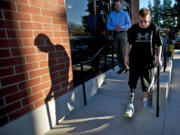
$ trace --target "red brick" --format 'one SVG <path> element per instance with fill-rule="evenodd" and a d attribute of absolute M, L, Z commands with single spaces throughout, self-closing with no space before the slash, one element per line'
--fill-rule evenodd
<path fill-rule="evenodd" d="M 53 3 L 57 3 L 57 0 L 48 0 L 48 2 Z"/>
<path fill-rule="evenodd" d="M 64 7 L 60 6 L 62 5 L 58 5 L 56 4 L 52 3 L 49 5 L 51 10 L 53 11 L 57 11 L 61 12 L 64 11 Z"/>
<path fill-rule="evenodd" d="M 14 103 L 10 105 L 6 106 L 2 108 L 0 108 L 0 116 L 4 115 L 13 111 L 21 107 L 20 102 L 15 102 L 17 103 Z"/>
<path fill-rule="evenodd" d="M 54 36 L 57 37 L 68 37 L 68 33 L 66 32 L 54 32 Z"/>
<path fill-rule="evenodd" d="M 0 40 L 0 48 L 4 48 L 13 47 L 17 47 L 22 45 L 22 43 L 20 39 L 2 39 L 4 40 Z"/>
<path fill-rule="evenodd" d="M 16 10 L 15 4 L 11 2 L 5 1 L 0 1 L 0 9 L 11 10 Z"/>
<path fill-rule="evenodd" d="M 60 63 L 65 63 L 65 58 L 63 56 L 62 58 L 58 58 L 58 59 L 57 63 L 62 64 Z"/>
<path fill-rule="evenodd" d="M 40 8 L 37 8 L 24 5 L 18 4 L 17 6 L 18 8 L 19 13 L 20 12 L 32 14 L 40 14 Z"/>
<path fill-rule="evenodd" d="M 34 33 L 34 37 L 36 37 L 40 34 L 42 34 L 46 35 L 49 39 L 52 38 L 53 38 L 53 36 L 52 32 L 48 30 L 49 31 L 42 31 L 44 32 L 40 31 L 35 31 Z"/>
<path fill-rule="evenodd" d="M 36 92 L 42 91 L 46 89 L 51 87 L 51 82 L 50 81 L 45 83 L 32 87 L 32 92 L 34 93 L 38 93 Z"/>
<path fill-rule="evenodd" d="M 41 46 L 37 45 L 38 47 L 37 53 L 39 54 L 40 52 L 41 54 L 45 52 L 46 53 L 54 51 L 54 47 L 52 46 L 47 46 L 49 45 L 45 46 Z"/>
<path fill-rule="evenodd" d="M 57 0 L 57 2 L 58 4 L 64 6 L 62 5 L 66 5 L 65 4 L 63 0 Z"/>
<path fill-rule="evenodd" d="M 69 83 L 67 82 L 69 81 L 66 81 L 62 83 L 61 86 L 63 88 L 67 87 Z"/>
<path fill-rule="evenodd" d="M 60 90 L 60 86 L 58 85 L 53 86 L 51 87 L 51 91 L 55 92 L 56 91 Z"/>
<path fill-rule="evenodd" d="M 26 56 L 26 59 L 27 63 L 32 63 L 37 62 L 38 58 L 38 56 L 36 55 L 28 55 L 30 56 Z"/>
<path fill-rule="evenodd" d="M 30 74 L 30 78 L 32 78 L 36 77 L 46 74 L 50 73 L 49 72 L 49 68 L 44 68 L 46 69 L 40 69 L 32 71 L 28 74 Z"/>
<path fill-rule="evenodd" d="M 137 17 L 139 10 L 139 1 L 132 0 L 130 1 L 131 5 L 131 9 L 130 13 L 131 11 L 130 15 L 132 16 L 130 16 L 132 24 L 134 24 L 138 22 L 138 15 Z"/>
<path fill-rule="evenodd" d="M 23 42 L 23 46 L 26 47 L 30 46 L 34 46 L 34 39 L 32 38 L 26 38 L 22 40 Z"/>
<path fill-rule="evenodd" d="M 66 31 L 67 33 L 68 30 L 67 25 L 61 25 L 61 31 Z"/>
<path fill-rule="evenodd" d="M 56 24 L 44 24 L 44 30 L 58 31 L 60 31 L 60 25 Z"/>
<path fill-rule="evenodd" d="M 31 94 L 31 90 L 29 88 L 28 90 L 19 92 L 12 95 L 6 97 L 5 99 L 7 104 L 8 104 L 17 100 L 19 100 L 25 97 L 26 97 Z"/>
<path fill-rule="evenodd" d="M 46 100 L 42 99 L 35 102 L 35 108 L 37 108 L 45 104 L 45 101 Z"/>
<path fill-rule="evenodd" d="M 53 57 L 49 57 L 49 67 L 53 66 L 57 64 L 56 59 L 50 59 Z"/>
<path fill-rule="evenodd" d="M 5 88 L 1 88 L 0 91 L 0 97 L 8 95 L 14 93 L 18 91 L 18 89 L 16 85 L 12 86 L 10 86 Z"/>
<path fill-rule="evenodd" d="M 13 56 L 26 55 L 36 54 L 36 49 L 33 47 L 27 47 L 25 48 L 13 48 L 12 50 L 12 54 Z M 19 52 L 20 49 L 21 52 Z"/>
<path fill-rule="evenodd" d="M 47 54 L 38 54 L 38 60 L 41 60 L 39 61 L 44 60 L 48 60 L 48 58 Z"/>
<path fill-rule="evenodd" d="M 63 38 L 63 43 L 69 43 L 69 38 Z"/>
<path fill-rule="evenodd" d="M 51 80 L 51 79 L 50 75 L 46 75 L 42 77 L 42 82 L 46 82 Z"/>
<path fill-rule="evenodd" d="M 26 30 L 42 30 L 42 25 L 39 23 L 34 23 L 22 22 L 21 25 L 21 29 Z"/>
<path fill-rule="evenodd" d="M 49 64 L 48 66 L 48 61 L 40 61 L 40 68 L 48 68 Z"/>
<path fill-rule="evenodd" d="M 61 76 L 63 75 L 67 75 L 69 71 L 66 69 L 63 70 L 59 72 Z"/>
<path fill-rule="evenodd" d="M 1 80 L 2 86 L 7 86 L 5 85 L 13 84 L 18 82 L 23 81 L 27 79 L 28 79 L 28 75 L 25 73 L 24 74 L 16 75 L 9 77 L 5 78 Z"/>
<path fill-rule="evenodd" d="M 50 73 L 51 81 L 52 81 L 57 79 L 58 77 L 58 73 L 56 72 L 52 72 Z"/>
<path fill-rule="evenodd" d="M 63 13 L 62 11 L 59 15 L 59 17 L 65 20 L 66 21 L 66 14 L 65 9 Z M 66 23 L 66 24 L 67 24 L 68 23 Z"/>
<path fill-rule="evenodd" d="M 42 10 L 42 15 L 45 16 L 49 16 L 57 18 L 59 18 L 59 13 L 57 12 L 45 9 Z"/>
<path fill-rule="evenodd" d="M 31 0 L 30 3 L 30 5 L 41 8 L 48 9 L 49 9 L 49 3 L 44 1 L 45 0 Z"/>
<path fill-rule="evenodd" d="M 23 4 L 28 4 L 28 0 L 15 0 L 16 3 Z"/>
<path fill-rule="evenodd" d="M 41 80 L 40 77 L 34 79 L 28 80 L 19 84 L 20 91 L 21 90 L 27 88 L 29 88 L 39 84 L 41 84 Z"/>
<path fill-rule="evenodd" d="M 63 64 L 59 65 L 57 65 L 51 68 L 51 72 L 55 72 L 61 70 L 63 70 L 65 67 L 65 65 Z"/>
<path fill-rule="evenodd" d="M 23 57 L 17 57 L 15 58 L 1 59 L 0 60 L 0 64 L 1 62 L 0 67 L 14 66 L 15 65 L 24 64 L 25 62 L 25 58 Z"/>
<path fill-rule="evenodd" d="M 19 23 L 15 21 L 1 20 L 0 19 L 0 24 L 1 28 L 8 29 L 17 29 L 18 31 L 19 27 Z"/>
<path fill-rule="evenodd" d="M 58 58 L 63 56 L 63 52 L 53 52 L 49 54 L 49 57 L 52 58 Z"/>
<path fill-rule="evenodd" d="M 8 68 L 0 69 L 0 74 L 1 78 L 5 76 L 11 75 L 14 74 L 14 71 L 12 67 Z"/>
<path fill-rule="evenodd" d="M 10 19 L 15 21 L 19 20 L 24 21 L 31 21 L 31 15 L 29 14 L 20 13 L 12 12 L 4 11 L 5 17 L 6 19 Z"/>
<path fill-rule="evenodd" d="M 34 62 L 36 63 L 25 64 L 25 65 L 16 66 L 15 69 L 16 73 L 25 72 L 37 69 L 39 66 L 38 62 Z"/>
<path fill-rule="evenodd" d="M 53 85 L 59 84 L 65 80 L 62 80 L 67 78 L 56 78 L 58 79 L 53 80 L 55 79 L 52 80 L 52 85 Z"/>
<path fill-rule="evenodd" d="M 9 57 L 10 55 L 10 50 L 8 49 L 0 49 L 0 58 Z"/>
<path fill-rule="evenodd" d="M 51 23 L 51 17 L 40 16 L 36 15 L 32 15 L 32 20 L 33 22 L 46 23 Z"/>
<path fill-rule="evenodd" d="M 35 109 L 34 104 L 31 104 L 18 110 L 14 112 L 9 115 L 10 120 L 13 120 L 31 111 Z"/>
<path fill-rule="evenodd" d="M 6 33 L 5 33 L 5 30 L 0 30 L 0 38 L 6 38 Z M 1 24 L 0 25 L 1 26 Z M 1 22 L 0 22 L 1 23 Z M 1 27 L 2 28 L 2 27 Z"/>
<path fill-rule="evenodd" d="M 10 38 L 18 38 L 16 37 L 21 38 L 32 38 L 32 31 L 19 31 L 11 30 L 7 30 L 8 36 Z"/>
<path fill-rule="evenodd" d="M 56 48 L 58 48 L 56 46 L 61 46 L 60 44 L 62 44 L 62 40 L 61 39 L 63 38 L 59 37 L 57 38 L 51 38 L 52 43 L 55 45 L 55 49 Z"/>
<path fill-rule="evenodd" d="M 39 100 L 43 98 L 43 94 L 44 93 L 40 92 L 36 94 L 32 94 L 34 95 L 28 97 L 23 100 L 23 105 L 26 105 L 34 102 L 35 101 Z"/>

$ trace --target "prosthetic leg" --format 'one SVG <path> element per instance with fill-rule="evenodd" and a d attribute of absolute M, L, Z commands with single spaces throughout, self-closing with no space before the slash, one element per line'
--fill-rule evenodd
<path fill-rule="evenodd" d="M 127 109 L 124 115 L 125 117 L 129 117 L 129 118 L 133 117 L 134 113 L 134 104 L 133 106 L 134 99 L 135 91 L 132 87 L 130 90 L 130 101 L 128 105 Z"/>

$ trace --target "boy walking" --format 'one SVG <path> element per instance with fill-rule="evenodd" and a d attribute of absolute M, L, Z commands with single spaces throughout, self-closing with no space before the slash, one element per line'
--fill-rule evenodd
<path fill-rule="evenodd" d="M 125 113 L 126 118 L 127 117 L 132 117 L 134 114 L 134 107 L 133 102 L 134 100 L 135 90 L 137 83 L 137 82 L 140 77 L 143 94 L 143 100 L 144 108 L 146 108 L 148 103 L 148 92 L 151 88 L 154 80 L 154 75 L 153 70 L 156 64 L 157 65 L 162 65 L 161 58 L 162 45 L 159 31 L 157 25 L 153 23 L 151 23 L 151 15 L 150 10 L 146 9 L 147 8 L 143 8 L 139 11 L 138 16 L 138 23 L 133 25 L 128 31 L 128 42 L 126 47 L 125 58 L 125 64 L 130 67 L 129 68 L 129 82 L 128 82 L 130 89 L 130 101 L 128 105 L 128 107 Z"/>

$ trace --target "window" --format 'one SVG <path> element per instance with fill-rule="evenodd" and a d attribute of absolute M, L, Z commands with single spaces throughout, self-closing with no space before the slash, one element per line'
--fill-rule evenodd
<path fill-rule="evenodd" d="M 107 58 L 108 60 L 110 52 L 112 45 L 109 39 L 109 35 L 107 34 L 106 25 L 107 19 L 109 14 L 112 9 L 112 0 L 66 0 L 66 10 L 68 26 L 70 42 L 71 50 L 71 54 L 73 70 L 74 85 L 77 86 L 75 85 L 81 84 L 82 78 L 81 76 L 84 75 L 87 77 L 86 80 L 90 79 L 90 78 L 95 76 L 100 71 L 104 71 L 110 68 L 112 68 L 112 61 L 111 56 L 108 62 Z M 82 61 L 89 60 L 94 57 L 95 56 L 97 57 L 92 61 L 91 65 L 89 65 L 85 66 L 83 73 L 80 69 L 80 64 Z M 104 47 L 106 49 L 104 49 L 96 56 L 99 50 Z"/>

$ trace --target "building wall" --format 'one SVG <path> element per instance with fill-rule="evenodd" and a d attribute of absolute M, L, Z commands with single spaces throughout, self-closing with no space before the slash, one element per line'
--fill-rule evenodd
<path fill-rule="evenodd" d="M 139 0 L 130 0 L 130 5 L 131 3 L 130 7 L 131 5 L 131 17 L 130 15 L 132 23 L 133 24 L 137 23 L 138 19 L 139 5 Z"/>
<path fill-rule="evenodd" d="M 47 102 L 63 95 L 73 89 L 72 78 L 73 80 L 72 73 L 71 58 L 69 41 L 64 0 L 1 0 L 0 3 L 0 127 L 11 121 L 16 119 L 43 106 Z M 139 2 L 131 0 L 131 13 L 132 23 L 137 22 L 136 12 L 138 12 Z"/>
<path fill-rule="evenodd" d="M 64 0 L 1 0 L 0 3 L 0 124 L 1 126 L 23 115 L 28 113 L 45 104 L 45 103 L 66 93 L 72 89 L 72 74 L 71 63 L 70 48 L 68 36 L 68 32 L 66 19 L 65 4 Z"/>

